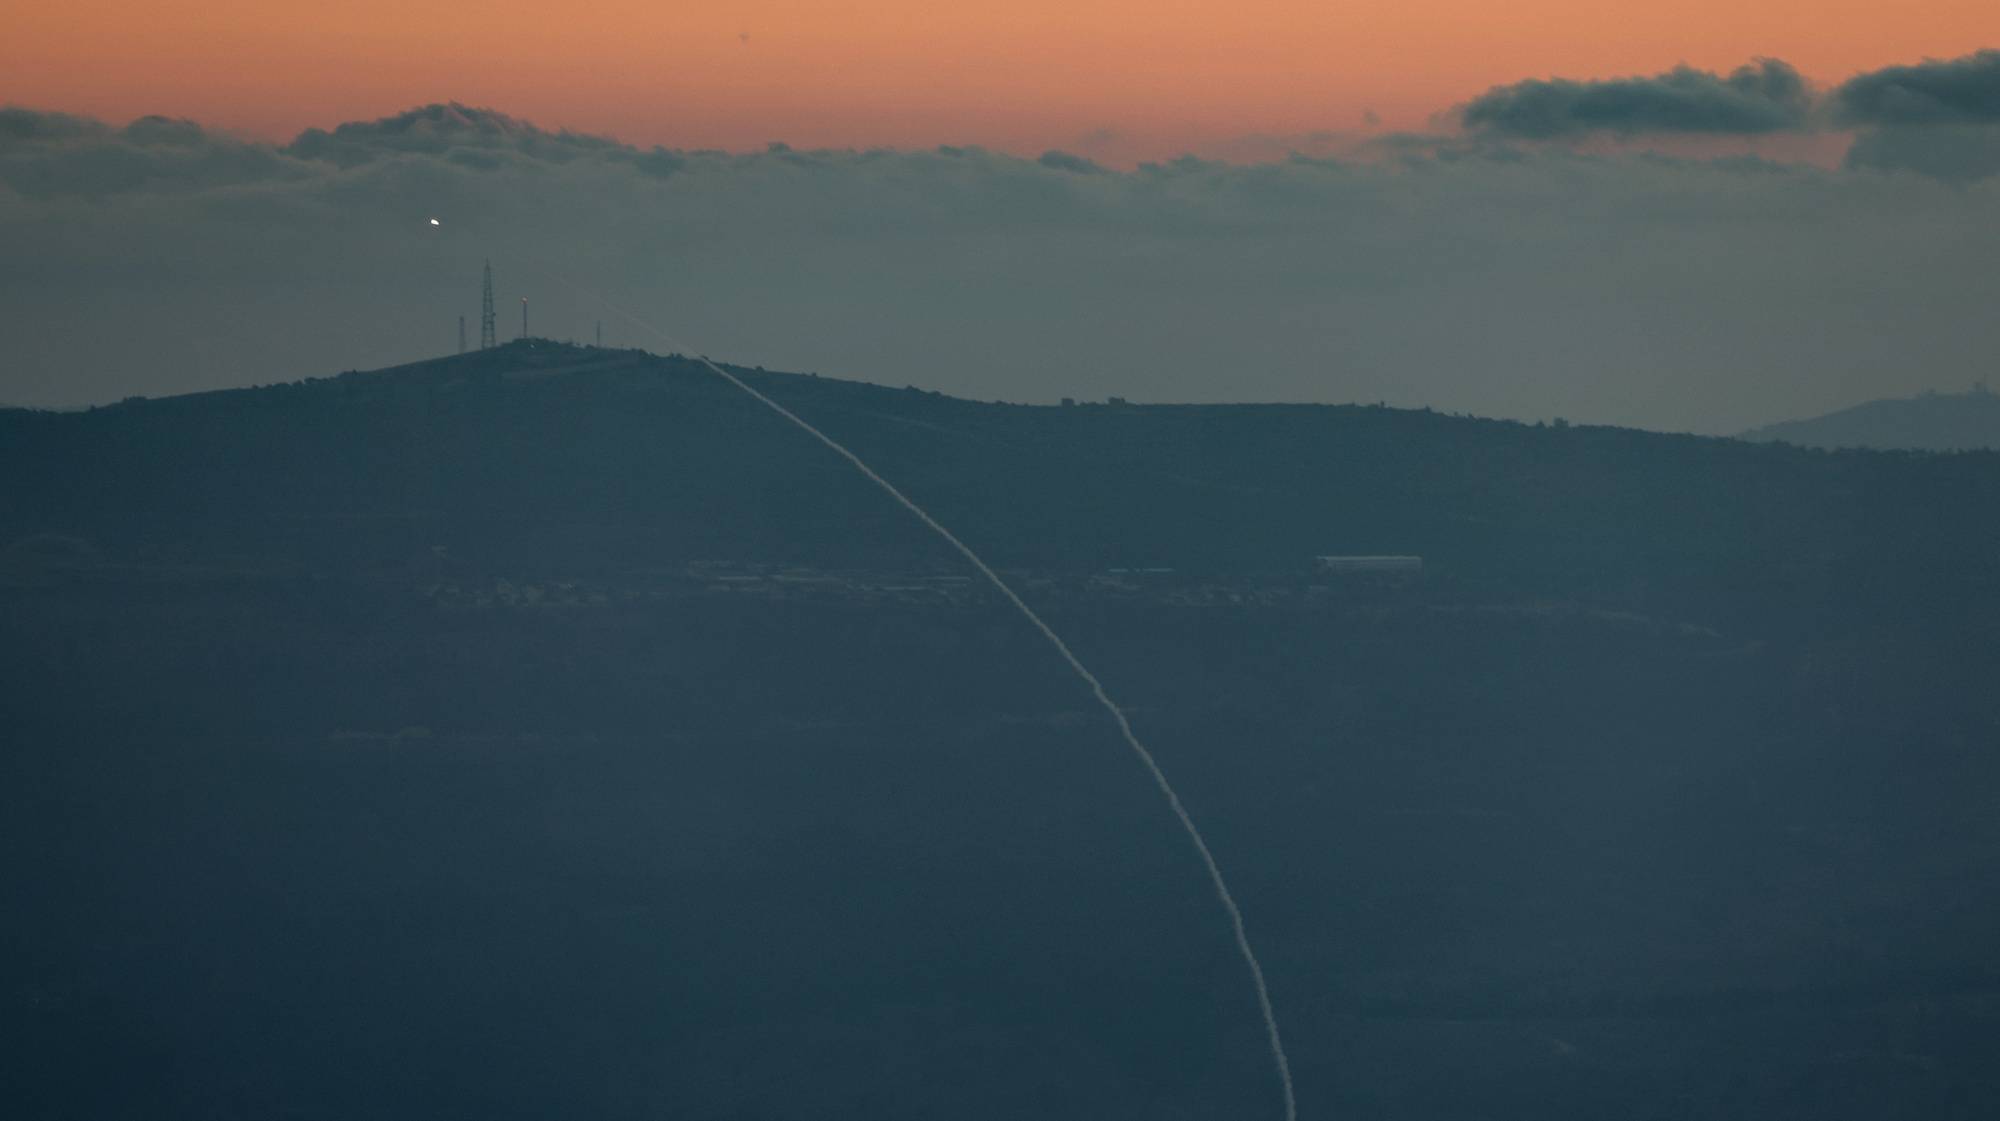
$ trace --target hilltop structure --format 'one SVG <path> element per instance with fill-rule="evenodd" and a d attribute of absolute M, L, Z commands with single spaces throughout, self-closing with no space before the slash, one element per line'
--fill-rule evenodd
<path fill-rule="evenodd" d="M 490 260 L 485 263 L 483 277 L 480 349 L 488 349 L 497 345 L 493 282 Z"/>

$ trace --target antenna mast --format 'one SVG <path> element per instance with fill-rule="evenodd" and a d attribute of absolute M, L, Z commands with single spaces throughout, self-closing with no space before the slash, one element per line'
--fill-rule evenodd
<path fill-rule="evenodd" d="M 481 328 L 480 349 L 492 348 L 497 345 L 492 272 L 489 259 L 485 265 L 483 281 Z"/>

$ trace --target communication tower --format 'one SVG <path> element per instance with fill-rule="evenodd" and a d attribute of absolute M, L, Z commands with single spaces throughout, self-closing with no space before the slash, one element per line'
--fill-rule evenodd
<path fill-rule="evenodd" d="M 492 272 L 490 260 L 485 265 L 483 283 L 480 349 L 492 348 L 497 345 Z"/>

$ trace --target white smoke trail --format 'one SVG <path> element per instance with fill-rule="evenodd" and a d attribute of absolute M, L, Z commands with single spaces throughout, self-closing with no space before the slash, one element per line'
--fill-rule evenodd
<path fill-rule="evenodd" d="M 1261 965 L 1248 939 L 1242 913 L 1207 842 L 1150 750 L 1136 736 L 1125 713 L 1110 697 L 1096 676 L 1084 665 L 1065 642 L 976 552 L 854 453 L 793 412 L 705 357 L 695 356 L 703 366 L 810 435 L 845 460 L 951 546 L 988 581 L 1042 634 L 1111 716 L 1126 743 L 1144 765 L 1198 853 L 1220 903 L 1227 914 L 1237 948 L 1250 973 L 1276 1071 L 1282 1090 L 1285 1121 L 1297 1121 L 1296 1103 L 1288 1059 Z M 665 331 L 565 278 L 557 279 L 685 354 L 690 350 Z"/>

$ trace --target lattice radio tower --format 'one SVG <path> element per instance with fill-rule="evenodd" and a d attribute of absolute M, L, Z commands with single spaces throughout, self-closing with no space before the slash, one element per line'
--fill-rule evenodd
<path fill-rule="evenodd" d="M 480 344 L 481 350 L 497 346 L 492 270 L 489 260 L 485 264 L 483 282 Z"/>

